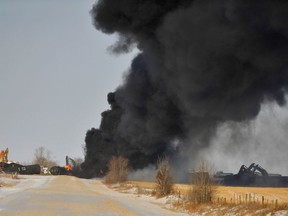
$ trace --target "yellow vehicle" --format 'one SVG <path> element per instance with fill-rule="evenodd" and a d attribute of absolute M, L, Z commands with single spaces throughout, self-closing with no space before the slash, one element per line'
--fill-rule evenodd
<path fill-rule="evenodd" d="M 6 150 L 1 150 L 0 155 L 0 163 L 7 163 L 8 161 L 8 154 L 9 150 L 7 147 Z"/>
<path fill-rule="evenodd" d="M 8 162 L 8 153 L 9 151 L 7 147 L 6 150 L 4 150 L 0 151 L 0 172 L 10 173 L 29 174 L 40 174 L 40 171 L 41 169 L 39 164 L 31 165 L 26 165 L 26 166 L 16 163 Z"/>

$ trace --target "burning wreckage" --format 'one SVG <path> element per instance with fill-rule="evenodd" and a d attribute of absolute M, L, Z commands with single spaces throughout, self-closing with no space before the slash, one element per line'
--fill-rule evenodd
<path fill-rule="evenodd" d="M 229 173 L 225 173 L 221 171 L 217 172 L 213 177 L 213 181 L 218 184 L 228 186 L 243 186 L 264 187 L 288 187 L 288 176 L 283 176 L 279 174 L 271 174 L 269 173 L 263 168 L 260 165 L 253 163 L 248 167 L 244 165 L 241 166 L 239 172 L 236 174 Z"/>
<path fill-rule="evenodd" d="M 50 173 L 53 175 L 72 175 L 76 174 L 74 172 L 76 166 L 76 162 L 71 158 L 67 156 L 66 157 L 66 165 L 64 167 L 58 166 L 54 166 L 50 168 Z"/>

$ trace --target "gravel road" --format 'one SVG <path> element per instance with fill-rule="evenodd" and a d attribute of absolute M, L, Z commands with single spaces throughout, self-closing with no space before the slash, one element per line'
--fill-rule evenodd
<path fill-rule="evenodd" d="M 100 180 L 94 180 L 80 179 L 70 176 L 23 176 L 17 185 L 10 188 L 0 188 L 0 216 L 5 215 L 30 216 L 34 215 L 41 216 L 51 215 L 55 216 L 92 215 L 119 216 L 123 215 L 128 216 L 140 215 L 155 216 L 170 215 L 175 216 L 186 215 L 188 214 L 174 212 L 164 208 L 164 205 L 154 199 L 137 197 L 136 195 L 120 193 L 112 190 L 103 185 Z"/>

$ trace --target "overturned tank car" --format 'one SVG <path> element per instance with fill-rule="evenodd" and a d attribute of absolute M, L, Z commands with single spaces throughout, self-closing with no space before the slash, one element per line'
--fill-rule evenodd
<path fill-rule="evenodd" d="M 9 163 L 1 162 L 0 164 L 0 168 L 3 172 L 8 173 L 17 173 L 25 175 L 38 174 L 40 174 L 41 168 L 39 164 L 29 165 L 23 165 L 16 163 Z"/>
<path fill-rule="evenodd" d="M 76 167 L 76 165 L 75 161 L 71 158 L 70 157 L 66 156 L 66 165 L 64 167 L 58 166 L 54 166 L 50 168 L 50 173 L 53 175 L 73 175 L 75 167 Z"/>
<path fill-rule="evenodd" d="M 225 173 L 221 171 L 216 173 L 213 177 L 213 181 L 218 184 L 228 186 L 240 186 L 261 187 L 288 187 L 288 176 L 283 176 L 279 174 L 270 174 L 263 168 L 260 165 L 253 163 L 248 167 L 242 165 L 238 173 L 236 174 L 229 173 Z"/>

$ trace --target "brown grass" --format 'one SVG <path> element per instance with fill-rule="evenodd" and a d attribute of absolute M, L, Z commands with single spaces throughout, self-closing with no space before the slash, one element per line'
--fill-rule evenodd
<path fill-rule="evenodd" d="M 217 186 L 215 194 L 215 199 L 225 197 L 228 203 L 234 198 L 234 194 L 237 194 L 242 195 L 243 198 L 245 194 L 251 194 L 253 198 L 255 193 L 255 198 L 263 196 L 267 199 L 271 200 L 275 200 L 278 199 L 278 203 L 281 204 L 288 203 L 288 188 L 273 188 L 245 187 L 235 187 L 221 186 Z M 173 189 L 174 190 L 181 193 L 181 194 L 185 194 L 190 190 L 191 186 L 187 184 L 174 184 Z M 153 189 L 155 187 L 155 183 L 153 182 L 130 181 L 129 181 L 130 184 L 134 184 L 141 187 L 149 189 Z"/>
<path fill-rule="evenodd" d="M 246 195 L 247 193 L 247 198 L 249 202 L 249 193 L 253 202 L 262 202 L 262 196 L 264 196 L 265 200 L 265 202 L 271 203 L 272 201 L 277 199 L 279 204 L 288 203 L 288 188 L 270 188 L 250 187 L 231 187 L 219 186 L 217 189 L 216 195 L 218 198 L 225 197 L 226 197 L 227 201 L 234 201 L 234 197 L 237 196 L 241 196 L 242 200 L 242 202 L 246 200 Z"/>
<path fill-rule="evenodd" d="M 188 202 L 196 203 L 200 204 L 201 203 L 211 203 L 213 198 L 214 198 L 216 189 L 216 185 L 213 183 L 207 164 L 204 162 L 202 162 L 195 173 L 192 174 L 192 181 L 193 187 L 192 184 L 190 188 L 191 189 L 186 192 L 186 197 Z"/>
<path fill-rule="evenodd" d="M 198 214 L 213 215 L 237 215 L 242 216 L 247 215 L 260 216 L 269 214 L 269 212 L 272 216 L 275 212 L 283 210 L 288 210 L 288 206 L 283 204 L 280 205 L 276 207 L 272 205 L 250 204 L 240 204 L 242 205 L 236 204 L 219 204 L 215 203 L 207 204 L 201 204 L 182 202 L 177 202 L 172 206 L 176 209 L 180 210 L 184 210 L 188 212 L 193 213 L 197 212 Z"/>
<path fill-rule="evenodd" d="M 110 184 L 118 183 L 127 181 L 128 177 L 128 159 L 124 158 L 120 156 L 113 156 L 108 165 L 108 172 L 105 178 L 105 183 Z"/>
<path fill-rule="evenodd" d="M 15 179 L 13 180 L 19 179 L 18 174 L 18 173 L 7 174 L 5 173 L 1 173 L 0 176 L 0 187 L 11 187 L 17 184 L 17 182 L 10 182 L 12 181 L 7 182 L 4 180 L 5 178 L 8 179 Z"/>
<path fill-rule="evenodd" d="M 19 175 L 16 171 L 16 173 L 8 173 L 10 174 L 6 173 L 1 173 L 0 175 L 0 179 L 3 178 L 15 179 L 19 179 Z"/>
<path fill-rule="evenodd" d="M 158 160 L 157 167 L 158 167 L 156 175 L 155 194 L 158 197 L 163 197 L 168 195 L 172 193 L 173 191 L 173 186 L 171 174 L 171 167 L 167 158 L 163 158 Z"/>
<path fill-rule="evenodd" d="M 247 187 L 235 187 L 217 186 L 215 192 L 215 196 L 211 204 L 200 204 L 187 202 L 184 200 L 179 200 L 174 202 L 173 207 L 176 209 L 185 210 L 189 212 L 205 213 L 205 215 L 223 215 L 227 214 L 234 215 L 266 215 L 269 213 L 273 214 L 274 212 L 282 210 L 288 210 L 288 188 L 269 188 Z M 129 185 L 133 185 L 142 189 L 138 191 L 152 191 L 156 184 L 152 182 L 130 181 L 126 183 Z M 191 185 L 181 184 L 174 184 L 173 187 L 174 194 L 178 195 L 182 197 L 186 195 L 191 189 Z M 241 205 L 238 199 L 234 201 L 235 194 L 239 196 L 241 195 Z M 247 195 L 247 199 L 249 202 L 249 194 L 251 194 L 251 202 L 245 203 L 246 193 Z M 265 199 L 262 205 L 262 195 Z M 255 201 L 253 200 L 255 195 Z M 277 207 L 276 204 L 276 199 L 277 201 Z"/>

